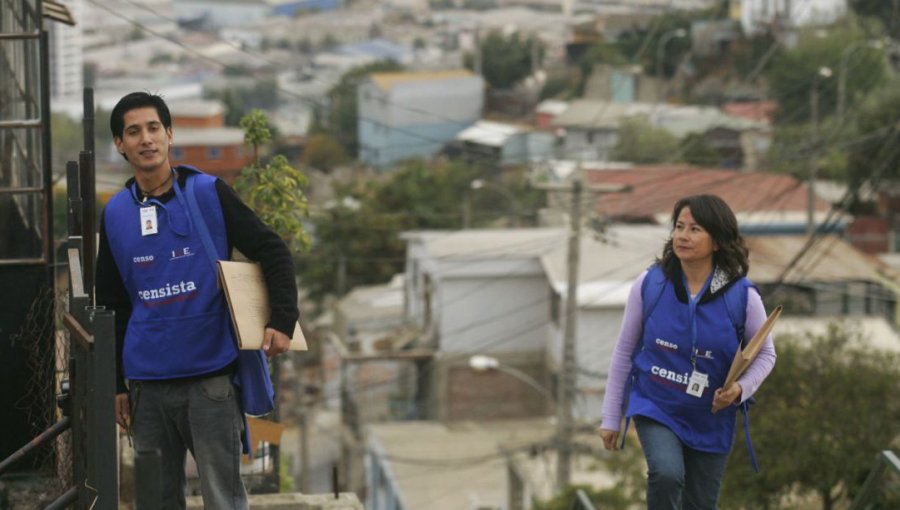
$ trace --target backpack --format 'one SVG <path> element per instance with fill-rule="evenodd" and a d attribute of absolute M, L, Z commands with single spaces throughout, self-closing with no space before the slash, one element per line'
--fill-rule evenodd
<path fill-rule="evenodd" d="M 724 300 L 729 318 L 736 332 L 736 337 L 742 349 L 746 343 L 745 332 L 748 287 L 756 288 L 751 282 L 744 280 L 735 282 L 728 286 L 723 295 Z M 649 269 L 642 283 L 641 289 L 642 307 L 642 324 L 646 321 L 661 298 L 667 279 L 659 264 L 654 264 Z M 752 444 L 749 429 L 749 407 L 757 401 L 752 397 L 739 406 L 742 413 L 745 437 L 751 462 L 756 472 L 760 471 Z M 636 348 L 632 355 L 632 363 L 640 350 Z M 624 448 L 625 440 L 623 431 L 622 445 Z M 627 406 L 627 394 L 624 406 Z M 627 432 L 628 422 L 627 420 L 625 432 Z M 625 390 L 630 393 L 630 388 Z M 627 389 L 632 385 L 628 384 Z"/>

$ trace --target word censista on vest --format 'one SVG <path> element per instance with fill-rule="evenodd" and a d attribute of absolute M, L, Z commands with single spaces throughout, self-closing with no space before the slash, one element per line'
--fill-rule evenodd
<path fill-rule="evenodd" d="M 148 301 L 164 299 L 195 292 L 197 288 L 194 281 L 182 281 L 178 283 L 168 284 L 157 289 L 141 290 L 137 292 L 139 298 L 144 301 Z M 169 299 L 164 302 L 169 302 Z"/>
<path fill-rule="evenodd" d="M 660 378 L 679 384 L 687 385 L 689 378 L 689 374 L 685 372 L 681 374 L 674 372 L 676 371 L 669 370 L 653 365 L 651 368 L 651 374 Z"/>

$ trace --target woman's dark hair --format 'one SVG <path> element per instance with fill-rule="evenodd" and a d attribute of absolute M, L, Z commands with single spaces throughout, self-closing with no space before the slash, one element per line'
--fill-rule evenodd
<path fill-rule="evenodd" d="M 678 220 L 678 216 L 685 207 L 689 208 L 694 220 L 707 231 L 719 249 L 713 253 L 713 264 L 725 271 L 732 277 L 745 276 L 749 269 L 748 250 L 740 233 L 735 215 L 728 205 L 719 196 L 706 194 L 683 197 L 674 205 L 671 222 L 673 231 Z M 657 260 L 667 277 L 671 278 L 675 275 L 680 263 L 674 253 L 672 235 L 664 245 L 662 256 Z"/>
<path fill-rule="evenodd" d="M 167 105 L 161 96 L 150 94 L 146 92 L 133 92 L 121 98 L 112 110 L 110 118 L 110 128 L 114 138 L 122 138 L 124 134 L 124 115 L 128 112 L 135 109 L 149 107 L 155 108 L 164 127 L 168 129 L 172 127 L 171 115 Z"/>

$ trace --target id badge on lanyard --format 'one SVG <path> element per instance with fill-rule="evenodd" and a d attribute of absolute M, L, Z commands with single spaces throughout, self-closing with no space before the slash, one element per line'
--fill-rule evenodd
<path fill-rule="evenodd" d="M 158 234 L 158 226 L 157 215 L 155 206 L 152 205 L 140 208 L 140 215 L 141 235 L 145 236 Z"/>
<path fill-rule="evenodd" d="M 694 296 L 689 296 L 689 305 L 690 313 L 692 342 L 691 349 L 691 356 L 692 372 L 689 378 L 686 390 L 687 394 L 698 398 L 702 398 L 704 391 L 709 385 L 708 375 L 697 370 L 696 366 L 697 350 L 698 350 L 697 343 L 696 318 L 695 316 L 697 304 L 710 285 L 714 272 L 714 270 L 709 276 L 700 291 Z M 687 289 L 688 285 L 686 279 L 684 281 L 685 289 Z"/>

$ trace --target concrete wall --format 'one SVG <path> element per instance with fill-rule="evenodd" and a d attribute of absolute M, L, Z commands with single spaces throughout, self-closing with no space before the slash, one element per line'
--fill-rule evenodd
<path fill-rule="evenodd" d="M 549 293 L 543 275 L 523 276 L 510 277 L 442 279 L 440 287 L 440 302 L 436 305 L 441 311 L 439 332 L 439 344 L 442 351 L 450 354 L 491 353 L 510 351 L 529 352 L 543 352 L 546 339 L 546 327 L 549 322 Z"/>

